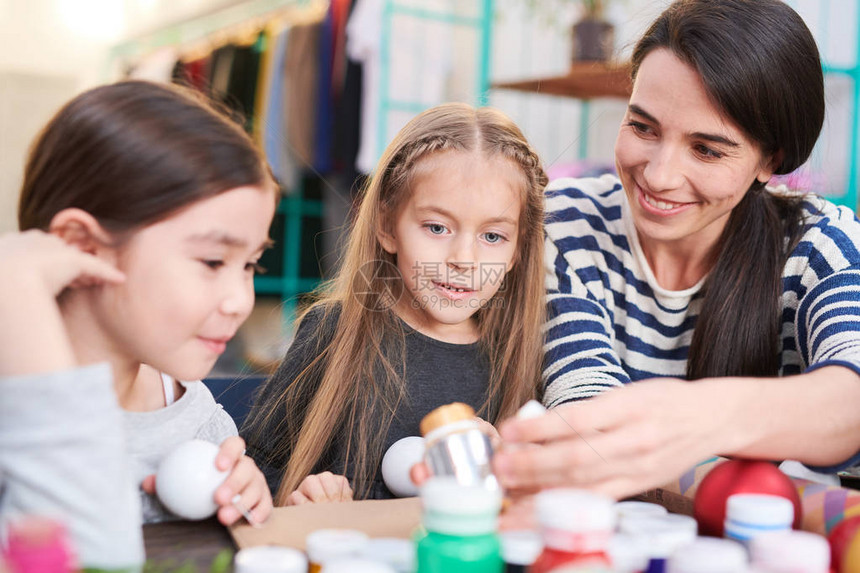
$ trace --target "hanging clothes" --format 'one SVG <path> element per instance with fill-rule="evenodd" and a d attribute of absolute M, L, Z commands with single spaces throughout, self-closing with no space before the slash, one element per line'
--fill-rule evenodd
<path fill-rule="evenodd" d="M 316 119 L 313 167 L 317 174 L 327 174 L 331 169 L 331 135 L 334 117 L 331 81 L 333 61 L 334 32 L 333 9 L 330 4 L 320 28 L 318 46 L 318 67 Z"/>
<path fill-rule="evenodd" d="M 286 132 L 290 149 L 298 166 L 303 169 L 316 165 L 318 131 L 316 125 L 320 100 L 324 97 L 319 94 L 321 90 L 319 64 L 319 52 L 321 32 L 321 22 L 293 26 L 290 33 L 286 56 L 285 71 L 285 110 Z"/>
<path fill-rule="evenodd" d="M 286 122 L 285 111 L 286 107 L 285 96 L 285 63 L 290 27 L 285 27 L 273 37 L 267 62 L 269 81 L 262 112 L 261 143 L 274 177 L 284 190 L 288 192 L 296 187 L 297 179 L 295 164 L 289 149 L 285 130 Z"/>
<path fill-rule="evenodd" d="M 356 5 L 347 25 L 347 53 L 349 57 L 363 64 L 363 87 L 361 121 L 361 139 L 356 165 L 361 173 L 371 173 L 381 152 L 394 135 L 414 114 L 384 110 L 388 115 L 384 116 L 385 133 L 380 133 L 380 108 L 382 104 L 382 90 L 386 90 L 389 101 L 405 101 L 420 102 L 428 107 L 448 99 L 446 88 L 453 61 L 453 24 L 432 20 L 422 20 L 408 16 L 398 16 L 396 21 L 391 23 L 389 43 L 389 72 L 387 85 L 382 86 L 381 68 L 382 62 L 381 46 L 384 0 L 355 0 Z M 424 8 L 441 12 L 450 12 L 454 5 L 446 0 L 426 0 L 427 4 Z"/>

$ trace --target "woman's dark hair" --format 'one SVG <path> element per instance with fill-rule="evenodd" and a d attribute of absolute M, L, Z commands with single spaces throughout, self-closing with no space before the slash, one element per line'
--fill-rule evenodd
<path fill-rule="evenodd" d="M 773 155 L 780 161 L 774 173 L 789 173 L 806 161 L 819 135 L 824 119 L 824 84 L 819 54 L 813 36 L 799 15 L 781 0 L 678 0 L 665 10 L 645 33 L 634 49 L 632 58 L 633 80 L 643 60 L 653 49 L 664 48 L 699 72 L 710 100 L 759 146 L 765 157 Z M 800 199 L 768 193 L 762 182 L 755 181 L 731 214 L 720 240 L 720 252 L 702 291 L 704 298 L 691 343 L 687 371 L 688 379 L 716 376 L 777 376 L 781 343 L 781 276 L 787 255 L 800 237 L 802 218 Z"/>
<path fill-rule="evenodd" d="M 274 187 L 268 168 L 251 140 L 241 127 L 193 92 L 179 87 L 140 81 L 127 81 L 95 88 L 79 95 L 64 106 L 46 126 L 32 147 L 26 166 L 18 213 L 20 230 L 35 228 L 47 230 L 55 214 L 66 208 L 80 208 L 95 217 L 109 232 L 121 234 L 161 220 L 196 201 L 242 186 Z"/>

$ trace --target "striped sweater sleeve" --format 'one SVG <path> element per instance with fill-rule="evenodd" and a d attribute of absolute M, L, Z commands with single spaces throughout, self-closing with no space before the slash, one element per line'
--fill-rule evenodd
<path fill-rule="evenodd" d="M 547 300 L 549 307 L 549 319 L 546 326 L 545 367 L 544 373 L 545 383 L 544 403 L 549 407 L 593 396 L 613 387 L 630 381 L 612 345 L 612 325 L 608 310 L 594 296 L 589 294 L 576 275 L 571 273 L 564 257 L 560 255 L 552 242 L 548 241 L 546 250 L 548 258 L 552 257 L 556 275 L 548 277 Z"/>
<path fill-rule="evenodd" d="M 807 371 L 835 364 L 847 367 L 860 374 L 860 224 L 853 214 L 842 209 L 832 209 L 832 215 L 821 219 L 807 231 L 791 258 L 802 265 L 803 271 L 787 282 L 786 293 L 796 298 L 795 333 L 801 364 Z M 793 267 L 791 259 L 786 267 Z"/>
<path fill-rule="evenodd" d="M 614 332 L 612 311 L 606 300 L 613 297 L 600 278 L 600 264 L 592 264 L 591 258 L 599 255 L 600 251 L 591 244 L 592 237 L 583 238 L 589 245 L 571 245 L 580 238 L 569 236 L 563 239 L 547 237 L 545 251 L 546 284 L 549 319 L 545 328 L 546 340 L 544 366 L 544 403 L 549 407 L 594 396 L 608 389 L 631 381 L 614 347 Z M 584 257 L 583 264 L 573 270 L 566 256 Z M 556 240 L 565 242 L 564 248 L 560 250 Z M 552 185 L 548 191 L 550 199 L 554 194 Z M 561 188 L 565 182 L 560 180 L 557 184 Z M 562 216 L 562 225 L 567 223 Z"/>
<path fill-rule="evenodd" d="M 795 341 L 801 369 L 807 372 L 827 366 L 840 365 L 860 374 L 860 222 L 848 208 L 825 205 L 826 215 L 816 222 L 805 234 L 786 265 L 784 296 L 797 301 L 797 310 L 794 318 L 795 330 Z M 811 468 L 824 473 L 833 473 L 849 467 L 860 465 L 860 451 L 850 458 L 835 466 Z"/>

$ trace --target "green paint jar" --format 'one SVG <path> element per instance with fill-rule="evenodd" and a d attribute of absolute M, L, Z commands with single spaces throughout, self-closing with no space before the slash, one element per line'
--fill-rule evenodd
<path fill-rule="evenodd" d="M 423 485 L 420 492 L 423 508 L 422 520 L 424 528 L 417 536 L 417 573 L 502 573 L 504 568 L 499 538 L 496 533 L 497 519 L 501 504 L 501 492 L 478 486 L 464 486 L 451 477 L 433 477 Z"/>

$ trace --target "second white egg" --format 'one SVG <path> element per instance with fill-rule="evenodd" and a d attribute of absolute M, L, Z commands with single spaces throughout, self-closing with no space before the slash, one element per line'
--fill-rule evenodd
<path fill-rule="evenodd" d="M 417 436 L 408 436 L 397 441 L 389 448 L 383 457 L 381 465 L 381 470 L 384 483 L 393 494 L 398 497 L 410 497 L 418 495 L 418 488 L 412 481 L 410 477 L 410 471 L 413 465 L 423 460 L 425 448 L 424 438 Z"/>

